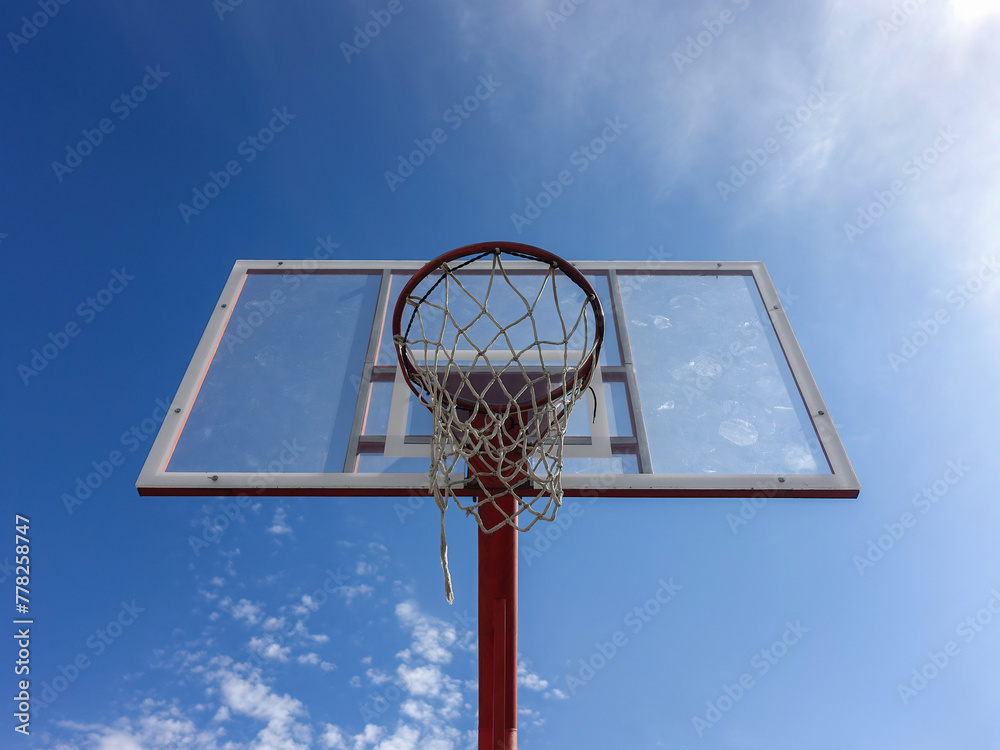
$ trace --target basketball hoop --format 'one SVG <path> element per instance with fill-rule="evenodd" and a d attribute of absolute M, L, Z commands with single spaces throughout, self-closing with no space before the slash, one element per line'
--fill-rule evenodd
<path fill-rule="evenodd" d="M 597 294 L 583 275 L 568 262 L 539 248 L 515 243 L 478 243 L 449 252 L 423 266 L 402 289 L 393 314 L 393 336 L 399 362 L 412 391 L 432 413 L 434 428 L 431 444 L 430 485 L 441 514 L 441 554 L 449 603 L 453 598 L 446 554 L 444 514 L 450 500 L 475 518 L 482 532 L 489 534 L 506 525 L 525 532 L 538 520 L 553 520 L 562 499 L 563 442 L 571 409 L 588 388 L 596 367 L 604 333 L 604 316 Z M 483 520 L 482 508 L 490 506 L 488 517 L 500 520 Z M 529 261 L 530 273 L 517 261 Z M 517 498 L 512 507 L 505 500 Z"/>

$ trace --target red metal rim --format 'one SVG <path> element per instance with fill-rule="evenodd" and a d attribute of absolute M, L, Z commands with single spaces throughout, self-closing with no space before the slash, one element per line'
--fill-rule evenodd
<path fill-rule="evenodd" d="M 594 313 L 595 345 L 591 353 L 572 378 L 538 403 L 561 397 L 567 387 L 573 387 L 581 378 L 584 388 L 590 383 L 601 349 L 605 330 L 604 314 L 598 295 L 584 275 L 569 262 L 543 249 L 525 244 L 506 242 L 481 242 L 461 247 L 444 254 L 424 265 L 409 279 L 400 292 L 393 312 L 392 329 L 397 357 L 412 391 L 420 398 L 423 394 L 414 379 L 419 370 L 395 338 L 401 335 L 403 314 L 406 308 L 406 301 L 420 282 L 444 264 L 472 256 L 486 256 L 497 252 L 556 266 L 584 291 Z M 457 398 L 456 403 L 462 408 L 473 410 L 476 404 Z M 535 405 L 520 407 L 525 410 Z"/>

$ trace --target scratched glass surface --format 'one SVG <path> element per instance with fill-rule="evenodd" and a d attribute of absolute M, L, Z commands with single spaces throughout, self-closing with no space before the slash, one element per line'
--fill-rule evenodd
<path fill-rule="evenodd" d="M 618 275 L 647 439 L 654 473 L 702 474 L 707 473 L 736 474 L 831 473 L 829 465 L 751 275 L 675 275 L 650 272 Z"/>

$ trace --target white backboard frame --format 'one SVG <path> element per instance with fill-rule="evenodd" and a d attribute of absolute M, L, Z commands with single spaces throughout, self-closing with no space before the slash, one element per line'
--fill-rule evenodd
<path fill-rule="evenodd" d="M 381 273 L 383 280 L 378 306 L 382 318 L 373 328 L 361 390 L 371 387 L 371 370 L 377 353 L 386 311 L 396 301 L 386 298 L 391 274 L 414 273 L 423 263 L 406 261 L 287 261 L 241 260 L 236 263 L 200 341 L 136 484 L 141 496 L 224 495 L 321 496 L 400 496 L 429 494 L 428 473 L 174 472 L 165 471 L 249 273 L 293 274 L 367 272 Z M 656 273 L 752 276 L 801 398 L 832 471 L 828 474 L 746 474 L 564 474 L 562 482 L 566 496 L 653 497 L 804 497 L 856 498 L 861 488 L 831 417 L 789 323 L 782 304 L 763 262 L 618 261 L 614 262 L 581 261 L 574 264 L 581 272 L 608 274 L 612 284 L 612 308 L 604 314 L 625 321 L 616 274 Z M 601 422 L 592 430 L 592 441 L 608 439 L 607 413 L 599 397 L 597 411 Z M 624 369 L 630 368 L 627 326 L 619 325 Z M 567 445 L 567 457 L 593 455 L 588 445 Z M 532 264 L 518 261 L 504 264 L 514 271 Z M 360 405 L 354 429 L 358 433 L 364 411 Z M 638 441 L 646 440 L 641 425 L 637 425 Z M 398 426 L 399 412 L 392 416 Z"/>

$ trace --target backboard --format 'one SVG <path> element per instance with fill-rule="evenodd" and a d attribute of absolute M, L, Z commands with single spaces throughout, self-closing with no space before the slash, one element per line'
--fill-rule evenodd
<path fill-rule="evenodd" d="M 588 397 L 572 412 L 564 454 L 563 487 L 566 496 L 713 497 L 857 497 L 860 487 L 830 415 L 798 345 L 773 284 L 762 262 L 591 261 L 574 263 L 598 292 L 607 320 L 604 344 Z M 390 320 L 398 292 L 422 263 L 405 261 L 237 261 L 136 483 L 143 495 L 427 495 L 431 414 L 417 401 L 397 365 Z M 536 264 L 508 264 L 529 285 Z"/>

